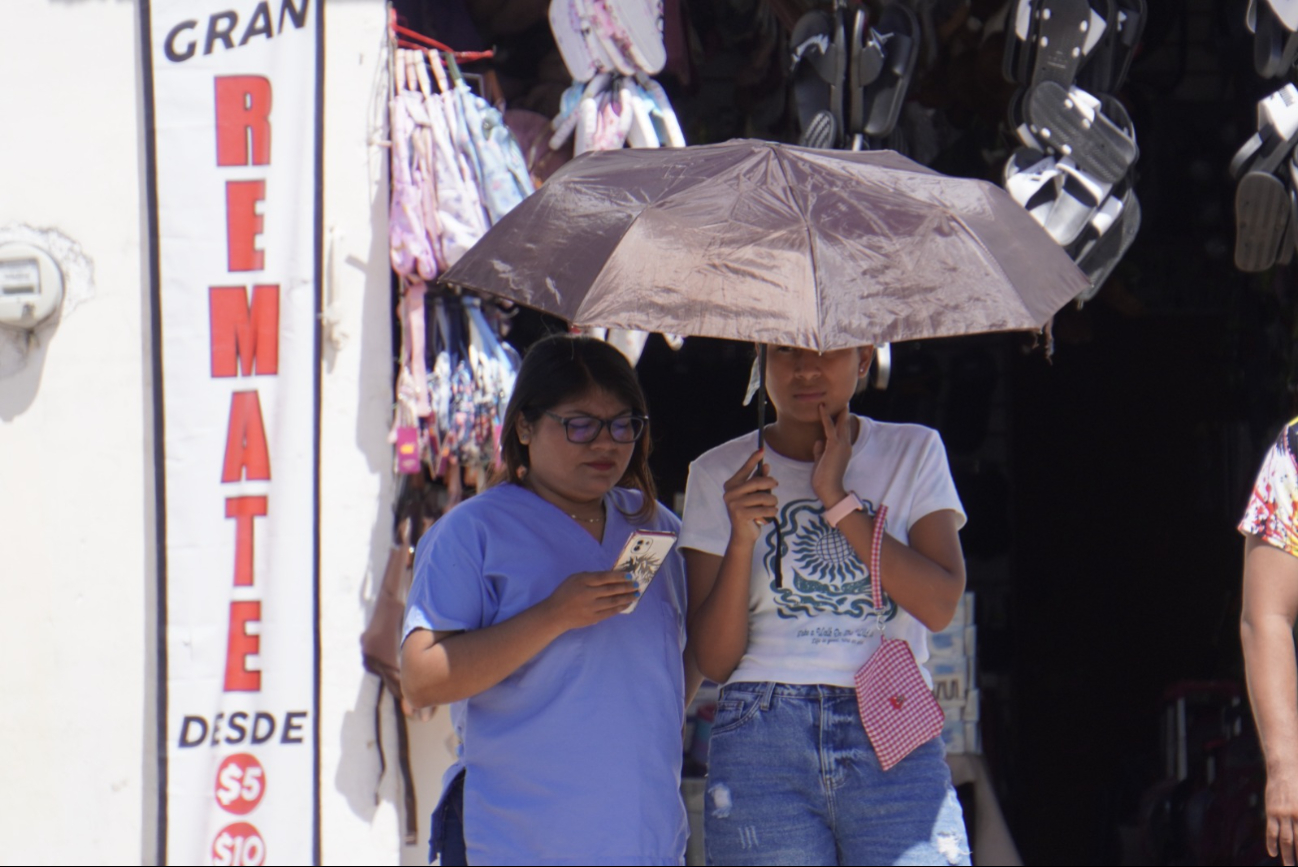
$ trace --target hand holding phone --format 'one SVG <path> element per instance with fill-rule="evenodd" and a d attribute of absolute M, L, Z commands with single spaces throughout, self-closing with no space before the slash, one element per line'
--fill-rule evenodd
<path fill-rule="evenodd" d="M 627 540 L 612 570 L 633 575 L 633 580 L 641 595 L 622 611 L 623 614 L 629 614 L 635 609 L 650 583 L 676 542 L 676 534 L 669 532 L 636 530 Z"/>

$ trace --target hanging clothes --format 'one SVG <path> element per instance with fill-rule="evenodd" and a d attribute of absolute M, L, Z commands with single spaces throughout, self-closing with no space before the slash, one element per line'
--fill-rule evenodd
<path fill-rule="evenodd" d="M 430 293 L 428 282 L 455 262 L 500 219 L 535 189 L 521 151 L 499 110 L 471 90 L 452 55 L 404 48 L 396 51 L 390 104 L 392 144 L 390 238 L 392 266 L 402 279 L 398 314 L 401 325 L 401 345 L 391 432 L 396 470 L 405 474 L 420 473 L 426 465 L 434 479 L 444 479 L 456 500 L 464 477 L 483 484 L 497 464 L 502 417 L 520 360 L 500 337 L 506 317 L 499 305 L 449 293 Z"/>

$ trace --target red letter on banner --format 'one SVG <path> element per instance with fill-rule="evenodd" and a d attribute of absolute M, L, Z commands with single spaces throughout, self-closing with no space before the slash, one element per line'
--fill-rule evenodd
<path fill-rule="evenodd" d="M 272 99 L 271 83 L 267 78 L 259 76 L 224 76 L 215 78 L 215 95 L 218 166 L 268 165 L 270 161 L 270 130 L 269 117 Z"/>
<path fill-rule="evenodd" d="M 267 480 L 271 478 L 267 443 L 257 391 L 243 391 L 233 393 L 229 421 L 225 457 L 221 481 L 225 484 L 242 480 Z"/>
<path fill-rule="evenodd" d="M 275 285 L 258 285 L 253 287 L 251 305 L 245 287 L 211 287 L 209 293 L 211 348 L 211 375 L 216 378 L 252 375 L 254 370 L 261 375 L 277 375 L 279 304 L 279 287 Z"/>
<path fill-rule="evenodd" d="M 265 180 L 226 182 L 228 269 L 232 272 L 262 270 L 264 266 L 264 252 L 255 248 L 255 239 L 263 231 L 263 217 L 255 212 L 257 203 L 265 200 Z"/>
<path fill-rule="evenodd" d="M 255 580 L 254 569 L 254 517 L 265 517 L 268 513 L 267 496 L 246 496 L 226 498 L 226 517 L 236 519 L 234 586 L 252 586 Z"/>
<path fill-rule="evenodd" d="M 252 624 L 260 625 L 260 601 L 235 601 L 231 602 L 224 692 L 243 691 L 255 692 L 260 690 L 260 671 L 247 669 L 247 657 L 259 653 L 259 634 L 249 634 L 248 627 Z"/>

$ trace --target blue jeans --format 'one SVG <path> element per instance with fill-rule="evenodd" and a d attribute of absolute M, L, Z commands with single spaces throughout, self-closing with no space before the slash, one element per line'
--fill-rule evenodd
<path fill-rule="evenodd" d="M 967 865 L 971 863 L 962 810 L 953 788 L 939 738 L 921 746 L 890 771 L 883 772 L 861 724 L 854 690 L 842 687 L 764 683 L 734 683 L 722 688 L 710 739 L 704 839 L 709 865 Z"/>
<path fill-rule="evenodd" d="M 467 856 L 463 827 L 463 791 L 465 772 L 460 770 L 444 794 L 433 815 L 429 851 L 429 864 L 440 856 L 440 863 L 444 867 L 468 867 Z"/>

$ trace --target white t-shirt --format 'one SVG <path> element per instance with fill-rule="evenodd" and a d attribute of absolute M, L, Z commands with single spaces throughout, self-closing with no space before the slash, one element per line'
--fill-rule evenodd
<path fill-rule="evenodd" d="M 747 681 L 854 686 L 853 676 L 879 645 L 868 569 L 841 533 L 824 522 L 822 505 L 811 488 L 812 463 L 790 459 L 766 449 L 771 475 L 778 480 L 778 521 L 783 538 L 782 587 L 776 584 L 774 557 L 776 535 L 773 523 L 759 536 L 754 548 L 750 595 L 749 644 L 728 682 Z M 930 513 L 949 509 L 958 513 L 958 527 L 966 519 L 949 471 L 945 451 L 937 431 L 918 425 L 883 423 L 859 416 L 860 428 L 844 478 L 844 488 L 857 494 L 871 516 L 880 504 L 888 506 L 887 534 L 907 545 L 911 526 Z M 730 522 L 723 500 L 723 485 L 756 449 L 756 431 L 707 451 L 690 465 L 679 546 L 723 557 L 730 535 Z M 927 628 L 885 596 L 886 637 L 907 640 L 919 664 L 928 659 Z"/>

